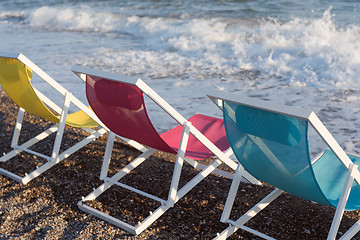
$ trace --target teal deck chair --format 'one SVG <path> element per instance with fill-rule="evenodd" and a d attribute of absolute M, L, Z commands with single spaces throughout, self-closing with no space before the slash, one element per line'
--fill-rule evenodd
<path fill-rule="evenodd" d="M 277 188 L 237 220 L 233 221 L 229 218 L 239 184 L 239 179 L 234 177 L 223 212 L 221 220 L 231 225 L 218 235 L 216 239 L 225 239 L 240 228 L 265 239 L 274 239 L 256 230 L 245 226 L 247 222 L 285 191 L 298 197 L 325 205 L 335 207 L 336 211 L 328 235 L 328 239 L 335 239 L 337 234 L 344 211 L 360 210 L 360 176 L 357 165 L 360 164 L 360 157 L 345 153 L 314 112 L 294 108 L 287 106 L 279 106 L 267 101 L 220 92 L 212 92 L 207 96 L 222 109 L 226 132 L 231 146 L 239 162 L 236 176 L 240 176 L 244 169 L 258 179 Z M 309 125 L 314 128 L 329 148 L 314 159 L 310 159 L 308 136 Z M 352 228 L 342 235 L 341 239 L 350 239 L 360 230 L 360 219 Z"/>

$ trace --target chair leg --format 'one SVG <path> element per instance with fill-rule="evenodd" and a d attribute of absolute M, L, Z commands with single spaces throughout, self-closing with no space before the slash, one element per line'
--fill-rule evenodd
<path fill-rule="evenodd" d="M 14 130 L 11 146 L 13 148 L 18 145 L 18 142 L 22 126 L 23 119 L 25 111 L 23 108 L 19 107 L 18 115 L 17 118 Z"/>
<path fill-rule="evenodd" d="M 228 218 L 234 199 L 234 195 L 236 195 L 237 188 L 239 184 L 239 180 L 234 178 L 223 213 L 221 221 L 223 222 L 227 222 L 231 225 L 226 229 L 214 239 L 225 239 L 228 237 L 240 228 L 244 230 L 252 233 L 260 237 L 267 239 L 274 239 L 255 230 L 249 228 L 243 225 L 247 222 L 274 200 L 284 191 L 276 189 L 241 217 L 237 220 L 235 222 L 229 219 Z M 347 176 L 338 206 L 335 214 L 329 234 L 327 240 L 334 240 L 336 236 L 344 211 L 348 197 L 350 193 L 352 184 L 354 180 L 354 172 L 357 168 L 356 164 L 352 164 L 349 169 Z M 342 240 L 349 239 L 355 235 L 360 229 L 360 220 L 353 225 L 354 226 L 340 238 Z"/>
<path fill-rule="evenodd" d="M 346 205 L 351 189 L 351 187 L 354 181 L 354 172 L 356 168 L 357 170 L 357 165 L 353 164 L 351 164 L 349 168 L 341 196 L 334 216 L 327 240 L 334 240 L 336 237 L 340 224 Z"/>
<path fill-rule="evenodd" d="M 106 177 L 107 177 L 108 170 L 111 158 L 112 151 L 115 139 L 115 135 L 114 133 L 110 131 L 108 136 L 106 148 L 104 156 L 104 158 L 101 170 L 100 176 L 100 180 L 102 180 Z"/>
<path fill-rule="evenodd" d="M 224 208 L 221 218 L 220 222 L 225 222 L 228 218 L 229 220 L 230 213 L 233 206 L 234 201 L 241 181 L 244 170 L 243 166 L 239 164 L 235 172 L 233 181 L 232 182 Z"/>
<path fill-rule="evenodd" d="M 61 145 L 63 135 L 65 128 L 66 120 L 68 113 L 68 112 L 70 105 L 70 100 L 71 94 L 67 92 L 65 95 L 65 97 L 61 115 L 60 116 L 58 129 L 56 133 L 56 136 L 52 153 L 51 160 L 52 161 L 58 163 L 61 161 L 58 158 L 59 153 Z"/>
<path fill-rule="evenodd" d="M 185 154 L 189 136 L 190 129 L 188 125 L 192 123 L 185 122 L 183 128 L 182 136 L 181 137 L 180 144 L 177 156 L 175 165 L 169 193 L 168 200 L 166 204 L 170 206 L 171 207 L 173 207 L 175 202 L 177 201 L 176 197 L 177 197 L 178 186 L 179 182 Z"/>

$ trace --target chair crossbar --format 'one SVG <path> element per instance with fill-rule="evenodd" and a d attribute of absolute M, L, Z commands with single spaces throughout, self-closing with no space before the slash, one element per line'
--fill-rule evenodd
<path fill-rule="evenodd" d="M 45 158 L 48 162 L 42 165 L 35 170 L 29 173 L 25 173 L 24 177 L 19 176 L 4 169 L 0 168 L 0 173 L 14 180 L 23 184 L 27 183 L 49 169 L 53 166 L 69 156 L 84 146 L 98 137 L 108 132 L 103 128 L 102 128 L 96 132 L 92 135 L 90 135 L 86 138 L 77 143 L 65 151 L 61 153 L 55 161 L 50 157 L 31 150 L 20 146 L 16 146 L 16 149 L 4 156 L 4 157 L 13 156 L 23 151 Z"/>
<path fill-rule="evenodd" d="M 261 211 L 266 207 L 273 201 L 283 193 L 283 191 L 279 189 L 275 189 L 262 200 L 247 212 L 240 218 L 235 222 L 238 224 L 244 224 L 247 222 Z"/>
<path fill-rule="evenodd" d="M 18 149 L 13 150 L 4 156 L 0 158 L 0 162 L 5 162 L 7 161 L 18 154 L 24 150 L 19 149 L 22 148 L 28 148 L 32 146 L 42 140 L 49 136 L 51 134 L 57 131 L 58 127 L 57 128 L 57 124 L 54 125 L 45 131 L 39 134 L 33 138 L 22 144 L 23 145 L 18 146 Z"/>
<path fill-rule="evenodd" d="M 276 240 L 276 239 L 269 236 L 258 231 L 244 225 L 237 224 L 235 221 L 230 220 L 227 222 L 239 228 L 251 233 L 260 237 L 264 239 L 272 240 Z"/>
<path fill-rule="evenodd" d="M 216 168 L 222 163 L 219 159 L 215 160 L 205 168 L 199 173 L 191 180 L 181 188 L 178 192 L 176 202 L 180 199 L 186 194 L 193 188 L 201 181 L 207 176 Z"/>
<path fill-rule="evenodd" d="M 107 130 L 103 128 L 100 128 L 100 129 L 91 135 L 90 135 L 74 145 L 63 152 L 58 156 L 58 158 L 60 161 L 69 156 L 92 141 L 101 136 L 107 132 Z"/>
<path fill-rule="evenodd" d="M 343 235 L 339 240 L 351 239 L 360 229 L 360 220 L 359 220 L 344 234 Z"/>
<path fill-rule="evenodd" d="M 95 209 L 91 207 L 86 205 L 81 201 L 79 202 L 78 203 L 78 207 L 85 212 L 86 212 L 97 217 L 106 221 L 129 232 L 134 235 L 136 235 L 136 227 L 133 226 L 125 222 L 111 216 Z"/>
<path fill-rule="evenodd" d="M 165 213 L 167 210 L 171 208 L 172 207 L 168 204 L 166 204 L 161 206 L 152 213 L 145 219 L 141 222 L 139 223 L 136 229 L 136 234 L 139 234 L 152 224 L 152 223 Z"/>
<path fill-rule="evenodd" d="M 55 165 L 57 164 L 55 163 L 50 161 L 42 165 L 35 170 L 27 174 L 25 174 L 25 178 L 24 176 L 21 182 L 23 184 L 25 184 L 42 174 L 42 173 L 46 171 Z"/>
<path fill-rule="evenodd" d="M 145 192 L 136 188 L 130 186 L 126 184 L 118 182 L 119 181 L 114 181 L 110 178 L 106 177 L 105 179 L 104 177 L 104 181 L 111 182 L 111 183 L 129 190 L 137 193 L 146 197 L 162 203 L 163 204 L 167 203 L 166 202 L 166 200 L 164 200 L 156 196 Z"/>
<path fill-rule="evenodd" d="M 15 146 L 12 148 L 19 149 L 22 151 L 38 156 L 45 159 L 49 161 L 51 160 L 51 157 L 37 152 L 30 149 L 24 148 L 20 146 Z"/>
<path fill-rule="evenodd" d="M 19 147 L 28 148 L 40 141 L 44 139 L 53 133 L 55 133 L 58 129 L 58 124 L 55 124 L 43 132 L 39 134 L 33 138 L 21 145 Z"/>
<path fill-rule="evenodd" d="M 119 138 L 120 138 L 128 144 L 140 151 L 143 152 L 145 152 L 149 149 L 147 148 L 141 144 L 133 140 L 125 138 L 126 137 L 121 137 L 117 135 L 115 135 Z"/>
<path fill-rule="evenodd" d="M 40 77 L 45 81 L 52 87 L 56 90 L 63 95 L 65 95 L 68 91 L 61 85 L 52 78 L 40 68 L 26 57 L 22 54 L 19 54 L 17 58 L 22 62 L 25 64 Z"/>
<path fill-rule="evenodd" d="M 208 166 L 206 164 L 202 164 L 192 159 L 186 158 L 184 158 L 185 161 L 193 167 L 198 170 L 202 170 Z M 219 169 L 215 169 L 213 172 L 213 174 L 217 174 L 218 175 L 229 179 L 233 179 L 234 175 L 235 174 Z"/>
<path fill-rule="evenodd" d="M 83 130 L 90 134 L 93 134 L 97 131 L 91 128 L 83 128 Z"/>
<path fill-rule="evenodd" d="M 199 170 L 203 170 L 207 165 L 199 163 L 199 162 L 194 160 L 190 158 L 184 158 L 185 161 L 193 167 Z M 229 179 L 233 179 L 234 175 L 234 174 L 231 173 L 220 169 L 215 169 L 213 172 L 213 173 L 218 175 Z M 225 156 L 230 157 L 233 153 L 232 149 L 230 148 L 224 152 Z"/>
<path fill-rule="evenodd" d="M 243 228 L 244 224 L 245 224 L 254 217 L 261 211 L 265 208 L 273 201 L 283 193 L 283 191 L 279 189 L 275 189 L 269 194 L 243 215 L 238 219 L 235 221 L 233 221 L 227 218 L 222 220 L 224 222 L 231 224 L 230 226 L 221 233 L 215 238 L 213 238 L 217 240 L 221 239 L 225 239 L 238 230 L 238 228 L 241 228 L 247 231 L 248 228 Z M 256 230 L 251 230 L 250 232 L 254 231 L 258 232 Z M 264 236 L 268 237 L 267 235 Z"/>
<path fill-rule="evenodd" d="M 128 232 L 134 235 L 138 235 L 139 234 L 143 231 L 170 208 L 171 207 L 167 204 L 162 205 L 153 212 L 146 218 L 143 221 L 139 222 L 137 226 L 133 226 L 126 222 L 116 218 L 104 213 L 84 204 L 82 199 L 82 201 L 78 202 L 78 207 L 82 210 L 88 213 L 106 221 L 107 221 L 112 224 L 123 229 Z"/>
<path fill-rule="evenodd" d="M 43 102 L 58 114 L 60 115 L 62 111 L 62 108 L 60 107 L 47 97 L 41 92 L 34 87 L 34 89 L 36 93 Z"/>
<path fill-rule="evenodd" d="M 16 181 L 21 183 L 23 178 L 23 177 L 20 176 L 8 171 L 8 170 L 1 168 L 0 169 L 0 173 L 1 175 L 6 176 Z"/>
<path fill-rule="evenodd" d="M 41 174 L 55 165 L 56 163 L 50 161 L 42 165 L 35 170 L 29 173 L 25 173 L 25 176 L 23 177 L 20 176 L 1 168 L 0 167 L 0 172 L 1 174 L 10 178 L 20 183 L 25 184 L 29 182 Z"/>
<path fill-rule="evenodd" d="M 155 152 L 156 152 L 156 149 L 154 149 L 150 148 L 150 149 L 139 156 L 134 160 L 127 165 L 114 175 L 111 178 L 112 181 L 116 182 L 120 180 L 123 177 L 134 169 L 144 161 L 151 155 Z M 84 196 L 83 201 L 89 200 L 93 200 L 95 199 L 103 193 L 113 185 L 112 182 L 106 181 L 108 182 L 105 182 L 85 197 Z"/>
<path fill-rule="evenodd" d="M 154 149 L 151 148 L 147 151 L 143 153 L 134 160 L 121 170 L 112 177 L 113 180 L 116 181 L 120 180 L 123 177 L 134 169 L 138 166 L 150 156 L 158 150 Z"/>

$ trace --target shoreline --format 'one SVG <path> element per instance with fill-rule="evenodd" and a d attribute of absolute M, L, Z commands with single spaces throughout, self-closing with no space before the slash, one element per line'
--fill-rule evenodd
<path fill-rule="evenodd" d="M 81 211 L 77 206 L 78 201 L 102 183 L 99 178 L 103 155 L 106 144 L 106 135 L 92 142 L 26 185 L 22 185 L 12 180 L 0 175 L 0 239 L 172 239 L 212 239 L 229 225 L 220 222 L 221 213 L 232 181 L 212 174 L 204 180 L 141 234 L 134 236 L 119 228 Z M 303 200 L 288 194 L 284 194 L 247 225 L 276 238 L 281 239 L 325 239 L 329 230 L 335 209 Z M 166 199 L 167 194 L 166 187 L 170 184 L 174 159 L 174 155 L 158 152 L 123 180 L 143 190 L 150 190 Z M 120 216 L 135 222 L 147 214 L 155 205 L 148 199 L 121 189 L 117 188 L 103 194 L 94 205 L 116 216 Z M 13 128 L 17 114 L 17 107 L 0 89 L 0 133 L 1 137 L 0 154 L 9 152 Z M 265 184 L 261 186 L 241 184 L 232 216 L 236 217 L 244 213 L 274 188 Z M 139 154 L 138 151 L 122 143 L 115 143 L 111 169 L 119 169 Z M 39 163 L 40 159 L 24 153 L 6 163 L 1 163 L 0 166 L 10 170 L 22 172 Z M 28 136 L 32 136 L 51 124 L 29 114 L 25 114 L 24 133 L 20 138 L 23 142 Z M 360 211 L 345 212 L 339 232 L 344 232 L 360 218 Z M 75 140 L 84 136 L 82 131 L 67 127 L 63 145 L 72 145 Z M 49 153 L 53 138 L 50 137 L 34 147 L 45 154 Z M 228 239 L 260 239 L 249 233 L 239 230 Z M 182 182 L 198 172 L 185 164 L 181 181 Z M 359 233 L 354 237 L 360 239 Z"/>

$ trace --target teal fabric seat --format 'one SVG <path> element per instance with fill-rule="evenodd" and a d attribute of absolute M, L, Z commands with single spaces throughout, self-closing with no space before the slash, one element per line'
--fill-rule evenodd
<path fill-rule="evenodd" d="M 360 162 L 360 157 L 346 153 L 327 129 L 314 112 L 273 103 L 253 98 L 227 93 L 215 91 L 207 95 L 223 112 L 225 129 L 230 145 L 240 164 L 231 185 L 221 218 L 221 222 L 228 223 L 229 227 L 219 234 L 215 239 L 225 239 L 240 228 L 266 239 L 274 239 L 244 224 L 249 221 L 279 196 L 285 192 L 310 201 L 337 208 L 327 238 L 332 240 L 336 238 L 344 211 L 360 210 L 360 173 L 358 169 Z M 245 170 L 256 178 L 277 188 L 276 189 L 236 220 L 229 219 L 239 186 L 241 177 Z M 324 152 L 314 159 L 310 158 L 308 129 L 312 127 L 328 147 Z M 339 239 L 351 239 L 360 229 L 360 219 L 345 233 Z"/>
<path fill-rule="evenodd" d="M 326 205 L 336 207 L 340 198 L 345 181 L 347 170 L 332 151 L 328 149 L 313 165 L 311 162 L 308 145 L 308 120 L 288 116 L 281 114 L 241 105 L 230 102 L 224 101 L 223 110 L 226 132 L 230 143 L 237 158 L 247 171 L 257 178 L 267 183 L 299 197 Z M 360 209 L 360 187 L 354 182 L 345 210 L 355 210 Z M 348 155 L 355 164 L 360 164 L 360 158 Z"/>
<path fill-rule="evenodd" d="M 317 181 L 323 193 L 327 199 L 331 204 L 331 206 L 336 207 L 340 198 L 341 192 L 345 183 L 346 176 L 347 170 L 341 163 L 334 153 L 330 150 L 327 150 L 318 161 L 314 163 L 312 167 Z M 347 211 L 360 209 L 360 187 L 354 182 L 352 186 L 351 190 L 345 209 Z M 349 158 L 357 165 L 360 165 L 360 159 L 359 157 L 348 154 Z"/>

